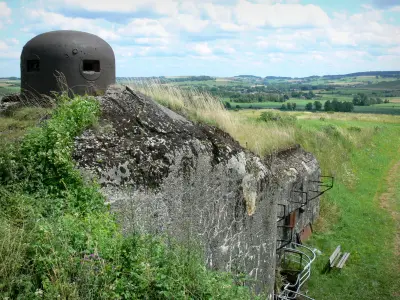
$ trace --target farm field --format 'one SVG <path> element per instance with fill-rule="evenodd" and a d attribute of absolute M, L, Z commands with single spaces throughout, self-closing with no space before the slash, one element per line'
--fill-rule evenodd
<path fill-rule="evenodd" d="M 314 233 L 307 244 L 322 251 L 322 255 L 318 256 L 312 268 L 312 275 L 308 287 L 308 295 L 316 299 L 400 299 L 400 257 L 398 252 L 399 238 L 396 232 L 400 225 L 400 220 L 397 216 L 400 208 L 400 118 L 396 116 L 375 115 L 371 114 L 287 112 L 279 114 L 296 116 L 296 142 L 300 143 L 305 149 L 314 153 L 320 162 L 323 174 L 335 176 L 335 184 L 332 190 L 324 194 L 321 203 L 321 216 L 313 227 Z M 334 270 L 328 274 L 321 273 L 329 257 L 339 244 L 343 251 L 352 253 L 343 270 L 339 272 Z M 266 110 L 241 110 L 232 113 L 255 120 Z"/>
<path fill-rule="evenodd" d="M 390 103 L 386 103 L 378 104 L 367 106 L 356 106 L 354 109 L 354 113 L 368 113 L 385 114 L 400 115 L 400 103 L 396 98 L 396 102 Z M 278 102 L 264 102 L 244 103 L 230 102 L 232 108 L 249 109 L 280 109 L 282 103 Z M 306 104 L 310 102 L 319 101 L 323 104 L 328 100 L 332 100 L 333 97 L 324 97 L 320 100 L 295 100 L 291 99 L 287 101 L 283 102 L 284 104 L 291 103 L 296 103 L 296 110 L 305 110 Z M 340 101 L 346 101 L 349 97 L 335 97 Z"/>
<path fill-rule="evenodd" d="M 0 79 L 0 99 L 5 95 L 12 93 L 16 93 L 20 91 L 20 81 L 18 80 Z"/>

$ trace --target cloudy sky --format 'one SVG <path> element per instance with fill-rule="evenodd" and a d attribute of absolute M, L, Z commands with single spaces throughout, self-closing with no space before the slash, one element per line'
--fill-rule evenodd
<path fill-rule="evenodd" d="M 10 0 L 0 1 L 0 76 L 19 76 L 19 55 L 24 44 L 37 34 L 53 30 L 80 30 L 98 35 L 107 41 L 113 48 L 116 56 L 117 76 L 158 76 L 191 75 L 230 76 L 241 74 L 288 76 L 299 77 L 303 76 L 346 73 L 373 70 L 400 70 L 400 0 L 207 0 Z"/>

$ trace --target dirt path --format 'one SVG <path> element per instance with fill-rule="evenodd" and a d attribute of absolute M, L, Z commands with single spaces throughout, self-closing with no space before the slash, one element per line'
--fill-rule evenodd
<path fill-rule="evenodd" d="M 396 188 L 399 183 L 400 165 L 400 159 L 392 167 L 389 171 L 386 179 L 387 187 L 387 191 L 381 194 L 379 198 L 380 202 L 380 206 L 385 209 L 390 213 L 392 217 L 395 222 L 396 230 L 396 235 L 394 241 L 394 252 L 397 258 L 397 266 L 400 271 L 400 213 L 398 210 L 398 202 L 400 199 L 396 199 L 397 195 L 396 194 Z M 399 157 L 400 155 L 400 148 L 399 150 Z"/>

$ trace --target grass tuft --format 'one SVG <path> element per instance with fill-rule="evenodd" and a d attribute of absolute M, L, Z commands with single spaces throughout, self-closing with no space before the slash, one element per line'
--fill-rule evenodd
<path fill-rule="evenodd" d="M 132 81 L 128 83 L 130 87 L 152 98 L 159 103 L 173 110 L 183 114 L 195 122 L 203 122 L 215 126 L 228 133 L 244 147 L 245 147 L 261 156 L 281 149 L 285 149 L 295 144 L 295 137 L 293 128 L 281 123 L 271 123 L 265 124 L 226 110 L 219 99 L 206 92 L 200 91 L 194 88 L 185 89 L 181 87 L 172 85 L 162 84 L 156 81 L 146 80 L 148 81 Z"/>

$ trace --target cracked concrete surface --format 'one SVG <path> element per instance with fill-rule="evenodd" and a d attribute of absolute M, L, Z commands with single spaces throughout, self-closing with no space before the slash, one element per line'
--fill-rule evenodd
<path fill-rule="evenodd" d="M 78 167 L 85 176 L 98 179 L 101 189 L 111 207 L 117 214 L 124 231 L 134 231 L 155 234 L 168 234 L 180 240 L 195 239 L 203 246 L 207 266 L 215 269 L 248 274 L 255 279 L 254 289 L 272 294 L 275 276 L 277 239 L 288 234 L 277 230 L 277 216 L 278 204 L 296 198 L 291 191 L 295 188 L 307 188 L 310 178 L 319 178 L 319 164 L 312 155 L 296 147 L 267 158 L 261 158 L 244 149 L 226 133 L 211 126 L 195 124 L 141 94 L 124 87 L 111 86 L 104 96 L 98 98 L 102 107 L 102 114 L 98 127 L 86 131 L 76 139 L 74 157 Z M 318 214 L 318 198 L 298 219 L 298 228 L 314 220 Z"/>

